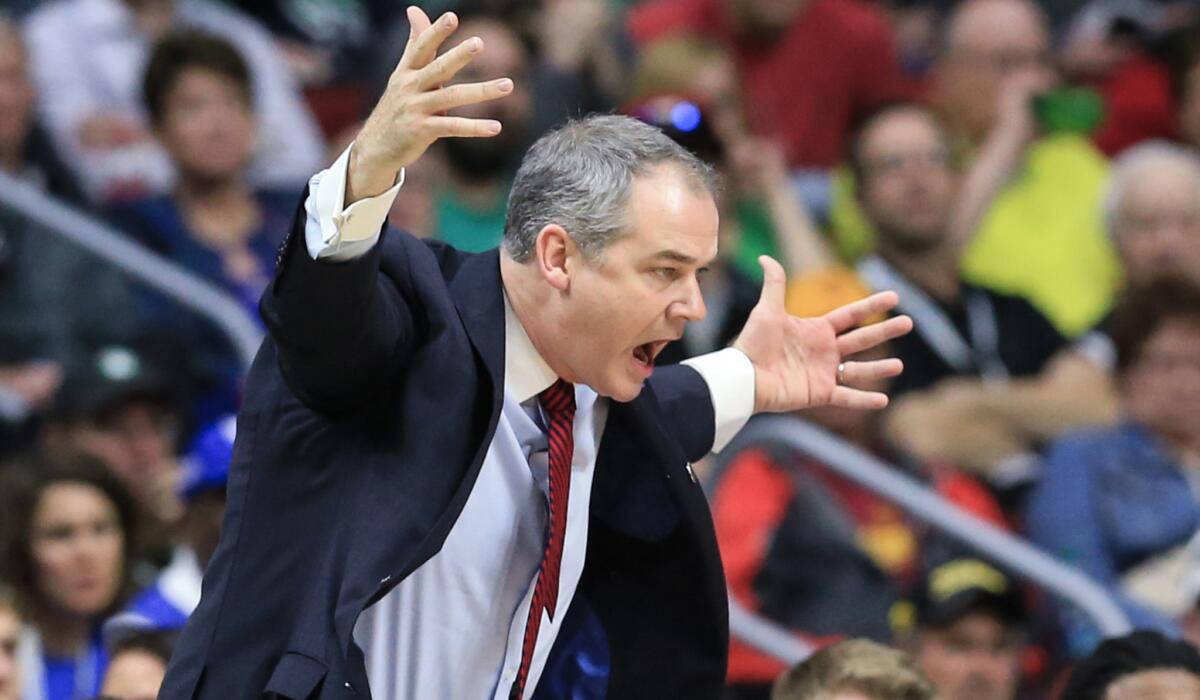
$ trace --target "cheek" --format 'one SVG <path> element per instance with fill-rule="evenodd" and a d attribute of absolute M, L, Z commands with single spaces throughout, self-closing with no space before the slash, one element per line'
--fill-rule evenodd
<path fill-rule="evenodd" d="M 54 593 L 65 588 L 73 562 L 72 548 L 67 543 L 59 542 L 34 544 L 32 553 L 37 579 L 42 590 L 54 597 Z"/>

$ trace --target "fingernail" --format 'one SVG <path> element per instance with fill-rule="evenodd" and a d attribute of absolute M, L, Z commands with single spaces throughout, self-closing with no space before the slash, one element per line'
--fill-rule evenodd
<path fill-rule="evenodd" d="M 453 13 L 447 13 L 443 18 L 442 22 L 445 27 L 450 27 L 454 25 L 456 19 Z"/>
<path fill-rule="evenodd" d="M 494 134 L 498 134 L 501 129 L 501 125 L 498 121 L 493 121 L 488 124 L 487 128 L 490 133 Z"/>
<path fill-rule="evenodd" d="M 473 37 L 470 41 L 468 48 L 471 53 L 475 53 L 481 50 L 482 46 L 482 40 L 477 37 Z"/>
<path fill-rule="evenodd" d="M 497 86 L 500 91 L 505 93 L 510 92 L 513 88 L 513 80 L 505 78 L 499 81 Z"/>

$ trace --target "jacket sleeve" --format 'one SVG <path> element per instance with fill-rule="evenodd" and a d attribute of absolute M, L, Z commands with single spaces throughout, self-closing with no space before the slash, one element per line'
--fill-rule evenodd
<path fill-rule="evenodd" d="M 738 349 L 726 349 L 687 360 L 682 364 L 657 368 L 649 381 L 662 411 L 667 428 L 682 445 L 689 460 L 696 462 L 710 452 L 722 450 L 745 424 L 753 412 L 754 396 L 754 369 L 748 358 Z"/>
<path fill-rule="evenodd" d="M 275 277 L 261 299 L 260 310 L 270 336 L 277 346 L 284 378 L 298 398 L 313 409 L 331 414 L 349 411 L 372 399 L 388 382 L 416 342 L 412 296 L 405 279 L 380 274 L 381 256 L 389 255 L 389 269 L 407 270 L 408 261 L 404 241 L 387 239 L 407 235 L 397 231 L 388 231 L 380 220 L 376 237 L 366 251 L 352 257 L 313 257 L 306 236 L 318 214 L 308 187 L 278 257 Z"/>

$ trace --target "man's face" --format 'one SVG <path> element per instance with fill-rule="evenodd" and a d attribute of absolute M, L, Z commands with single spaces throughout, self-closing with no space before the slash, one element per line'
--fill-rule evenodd
<path fill-rule="evenodd" d="M 20 633 L 20 622 L 15 612 L 10 608 L 0 603 L 0 700 L 20 700 L 21 692 L 21 681 L 16 658 L 16 654 Z"/>
<path fill-rule="evenodd" d="M 1195 172 L 1179 163 L 1162 161 L 1141 169 L 1128 181 L 1113 222 L 1113 232 L 1129 286 L 1144 286 L 1158 279 L 1171 278 L 1200 285 L 1200 179 Z"/>
<path fill-rule="evenodd" d="M 948 23 L 945 51 L 935 70 L 935 92 L 938 100 L 974 141 L 981 139 L 997 120 L 999 92 L 1005 82 L 1026 73 L 1047 71 L 1050 61 L 1049 34 L 1043 17 L 1026 0 L 973 0 L 960 6 Z"/>
<path fill-rule="evenodd" d="M 237 175 L 251 158 L 255 131 L 252 108 L 234 80 L 210 70 L 194 67 L 184 70 L 166 95 L 162 120 L 158 127 L 159 137 L 183 173 L 209 181 L 221 181 Z"/>
<path fill-rule="evenodd" d="M 860 198 L 865 212 L 881 238 L 886 237 L 892 247 L 921 250 L 935 246 L 943 240 L 951 207 L 957 190 L 957 176 L 950 164 L 947 146 L 941 132 L 929 114 L 917 109 L 900 109 L 883 114 L 871 123 L 861 135 L 859 148 L 863 182 L 860 188 Z"/>
<path fill-rule="evenodd" d="M 515 165 L 526 144 L 533 107 L 528 70 L 529 56 L 519 38 L 510 27 L 490 19 L 465 19 L 456 35 L 465 38 L 478 35 L 483 41 L 485 49 L 457 74 L 455 83 L 474 83 L 509 77 L 514 81 L 513 92 L 502 99 L 482 102 L 454 109 L 450 114 L 475 119 L 492 119 L 500 121 L 504 128 L 498 136 L 485 139 L 449 139 L 442 142 L 450 165 L 456 174 L 467 179 L 485 180 L 508 175 L 506 168 Z"/>
<path fill-rule="evenodd" d="M 970 612 L 945 629 L 927 629 L 921 631 L 915 655 L 916 661 L 945 700 L 1011 700 L 1015 695 L 1018 679 L 1018 659 L 1019 645 L 1016 635 L 993 615 L 981 612 Z"/>
<path fill-rule="evenodd" d="M 681 337 L 686 322 L 703 318 L 706 313 L 697 275 L 717 256 L 718 216 L 712 197 L 674 166 L 660 166 L 633 180 L 628 205 L 628 231 L 610 244 L 595 260 L 586 260 L 578 250 L 567 261 L 570 280 L 557 347 L 563 349 L 561 360 L 572 381 L 585 383 L 602 395 L 621 401 L 634 400 L 652 371 L 654 358 L 668 342 Z"/>
<path fill-rule="evenodd" d="M 1172 320 L 1160 326 L 1145 343 L 1137 359 L 1125 372 L 1122 383 L 1126 410 L 1131 417 L 1157 434 L 1174 442 L 1186 444 L 1200 444 L 1200 352 L 1200 324 L 1183 320 Z"/>

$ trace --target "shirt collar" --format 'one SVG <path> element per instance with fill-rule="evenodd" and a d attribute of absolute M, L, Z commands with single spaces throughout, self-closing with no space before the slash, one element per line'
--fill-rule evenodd
<path fill-rule="evenodd" d="M 505 392 L 511 394 L 519 403 L 523 403 L 536 396 L 556 382 L 559 378 L 537 351 L 527 333 L 521 324 L 505 292 L 504 298 L 505 320 L 505 365 L 504 384 Z"/>

